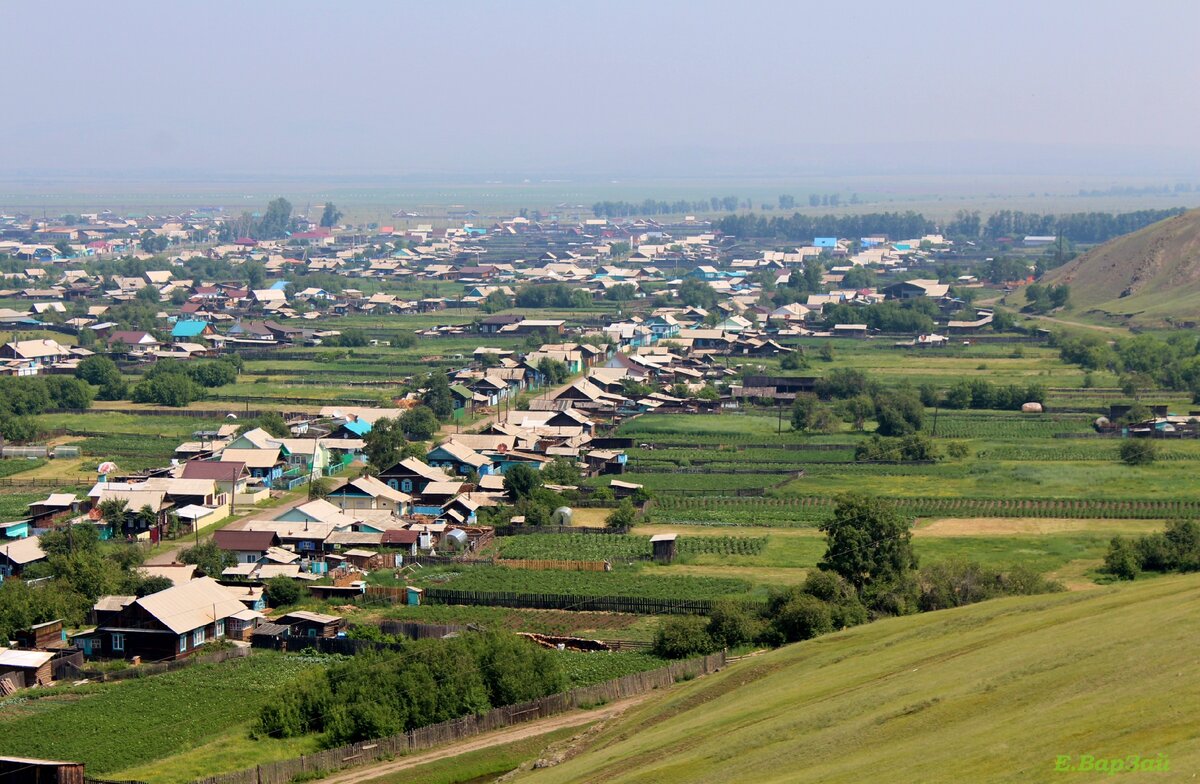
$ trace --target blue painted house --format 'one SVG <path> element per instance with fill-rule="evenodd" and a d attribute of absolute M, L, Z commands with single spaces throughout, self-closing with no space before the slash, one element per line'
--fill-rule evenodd
<path fill-rule="evenodd" d="M 427 455 L 428 464 L 433 467 L 440 467 L 455 475 L 466 476 L 473 472 L 480 476 L 489 475 L 495 472 L 491 459 L 467 447 L 452 441 L 448 441 L 431 449 Z"/>

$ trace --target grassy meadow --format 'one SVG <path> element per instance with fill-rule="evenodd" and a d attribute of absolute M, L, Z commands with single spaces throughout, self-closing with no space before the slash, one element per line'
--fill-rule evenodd
<path fill-rule="evenodd" d="M 995 600 L 965 608 L 881 621 L 790 646 L 733 665 L 718 674 L 669 690 L 604 727 L 584 752 L 557 766 L 522 774 L 515 780 L 551 784 L 571 782 L 689 782 L 860 782 L 879 773 L 891 781 L 958 782 L 1099 781 L 1105 774 L 1055 773 L 1059 756 L 1117 758 L 1169 758 L 1169 772 L 1122 773 L 1122 781 L 1174 781 L 1200 765 L 1200 748 L 1194 742 L 1194 715 L 1200 708 L 1200 668 L 1192 652 L 1200 640 L 1200 627 L 1190 621 L 1200 603 L 1200 578 L 1191 574 L 1086 592 Z"/>

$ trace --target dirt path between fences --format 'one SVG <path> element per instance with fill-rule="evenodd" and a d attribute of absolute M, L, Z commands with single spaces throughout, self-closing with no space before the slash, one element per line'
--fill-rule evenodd
<path fill-rule="evenodd" d="M 652 691 L 591 710 L 577 710 L 513 726 L 471 738 L 453 745 L 405 756 L 397 759 L 376 764 L 342 771 L 320 780 L 324 784 L 355 784 L 369 781 L 417 766 L 470 752 L 519 741 L 565 728 L 583 725 L 613 718 L 660 692 Z"/>

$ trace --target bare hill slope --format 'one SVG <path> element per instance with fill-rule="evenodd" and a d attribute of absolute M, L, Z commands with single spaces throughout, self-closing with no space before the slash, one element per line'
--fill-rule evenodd
<path fill-rule="evenodd" d="M 1071 288 L 1071 301 L 1076 312 L 1094 312 L 1119 318 L 1134 324 L 1151 325 L 1177 324 L 1200 321 L 1200 210 L 1193 210 L 1103 244 L 1046 275 L 1045 283 L 1068 283 Z"/>

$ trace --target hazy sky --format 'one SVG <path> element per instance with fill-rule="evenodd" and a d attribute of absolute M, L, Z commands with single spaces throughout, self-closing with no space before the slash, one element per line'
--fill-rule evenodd
<path fill-rule="evenodd" d="M 329 2 L 5 2 L 0 7 L 3 121 L 0 125 L 0 170 L 170 170 L 213 173 L 546 174 L 613 176 L 969 171 L 1189 175 L 1200 171 L 1200 63 L 1193 40 L 1200 23 L 1200 2 L 1020 0 L 1001 2 L 823 2 L 728 0 L 721 2 Z"/>

